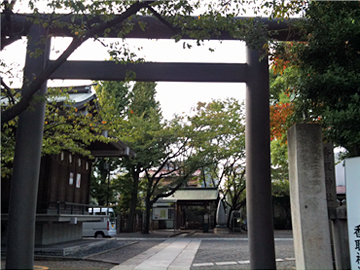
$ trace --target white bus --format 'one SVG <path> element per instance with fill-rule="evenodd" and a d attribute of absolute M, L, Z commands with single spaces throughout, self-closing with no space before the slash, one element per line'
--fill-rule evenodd
<path fill-rule="evenodd" d="M 93 237 L 97 238 L 108 237 L 112 237 L 116 235 L 116 216 L 114 211 L 112 208 L 102 207 L 95 207 L 93 208 L 89 208 L 89 214 L 92 215 L 96 215 L 103 216 L 105 217 L 101 217 L 99 221 L 93 222 L 83 222 L 82 232 L 82 236 L 85 237 Z"/>

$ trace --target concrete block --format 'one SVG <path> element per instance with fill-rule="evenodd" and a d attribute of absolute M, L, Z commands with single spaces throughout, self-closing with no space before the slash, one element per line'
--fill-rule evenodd
<path fill-rule="evenodd" d="M 288 134 L 289 167 L 291 208 L 296 264 L 296 269 L 333 269 L 333 263 L 330 240 L 330 232 L 328 219 L 324 168 L 323 145 L 321 127 L 316 124 L 297 124 L 289 129 Z"/>
<path fill-rule="evenodd" d="M 64 223 L 36 223 L 35 232 L 35 245 L 46 245 L 64 242 L 78 240 L 82 239 L 82 227 L 80 223 L 76 224 Z"/>

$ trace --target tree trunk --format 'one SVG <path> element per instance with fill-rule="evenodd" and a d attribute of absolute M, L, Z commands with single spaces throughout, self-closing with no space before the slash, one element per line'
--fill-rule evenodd
<path fill-rule="evenodd" d="M 150 224 L 150 215 L 152 204 L 150 201 L 150 197 L 148 194 L 145 199 L 145 214 L 144 221 L 144 225 L 142 233 L 145 234 L 149 234 Z"/>
<path fill-rule="evenodd" d="M 136 212 L 137 200 L 138 195 L 139 175 L 138 170 L 137 170 L 132 173 L 133 179 L 132 187 L 131 192 L 131 197 L 130 201 L 129 214 L 126 229 L 127 232 L 133 232 L 134 230 L 134 221 Z"/>
<path fill-rule="evenodd" d="M 236 209 L 232 206 L 231 206 L 228 213 L 227 220 L 227 226 L 229 229 L 231 224 L 232 226 L 231 221 L 232 223 L 231 217 L 231 213 Z"/>

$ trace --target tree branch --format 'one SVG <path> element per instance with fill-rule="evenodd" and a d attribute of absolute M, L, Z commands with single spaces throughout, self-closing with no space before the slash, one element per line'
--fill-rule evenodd
<path fill-rule="evenodd" d="M 180 30 L 176 28 L 172 25 L 166 20 L 155 10 L 150 6 L 148 8 L 158 20 L 166 26 L 173 32 L 175 33 L 173 34 L 176 34 L 180 32 Z"/>
<path fill-rule="evenodd" d="M 170 188 L 171 191 L 167 193 L 164 193 L 156 195 L 151 201 L 151 203 L 155 203 L 158 199 L 164 197 L 168 197 L 175 193 L 176 191 L 177 190 L 183 185 L 190 175 L 190 173 L 189 173 L 184 176 L 183 176 L 181 181 L 173 188 Z"/>
<path fill-rule="evenodd" d="M 146 1 L 144 2 L 138 2 L 134 4 L 124 12 L 120 15 L 114 19 L 108 22 L 101 24 L 94 28 L 89 30 L 82 36 L 74 38 L 72 42 L 59 58 L 50 65 L 41 73 L 37 76 L 35 80 L 31 82 L 28 86 L 24 86 L 22 90 L 23 95 L 21 99 L 18 103 L 6 110 L 2 113 L 1 122 L 2 124 L 9 121 L 26 109 L 29 105 L 31 101 L 33 96 L 54 71 L 56 71 L 67 59 L 80 45 L 88 39 L 122 22 L 141 9 L 147 7 L 155 1 Z"/>
<path fill-rule="evenodd" d="M 4 88 L 6 92 L 9 97 L 10 102 L 13 104 L 15 104 L 15 99 L 12 93 L 11 92 L 11 88 L 5 83 L 1 77 L 0 76 L 1 84 Z"/>

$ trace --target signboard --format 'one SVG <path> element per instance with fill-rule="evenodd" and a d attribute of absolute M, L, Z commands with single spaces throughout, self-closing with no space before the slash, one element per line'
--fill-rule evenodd
<path fill-rule="evenodd" d="M 346 190 L 346 197 L 347 211 L 348 225 L 349 243 L 351 266 L 351 270 L 360 269 L 360 204 L 360 198 L 359 194 L 360 190 L 360 157 L 356 157 L 354 158 L 350 158 L 345 160 L 345 168 Z"/>
<path fill-rule="evenodd" d="M 166 220 L 170 219 L 168 217 L 168 208 L 153 208 L 153 220 Z"/>
<path fill-rule="evenodd" d="M 74 173 L 70 172 L 69 183 L 69 185 L 73 185 L 74 179 Z"/>
<path fill-rule="evenodd" d="M 77 174 L 76 183 L 76 188 L 80 188 L 81 182 L 81 174 Z"/>

